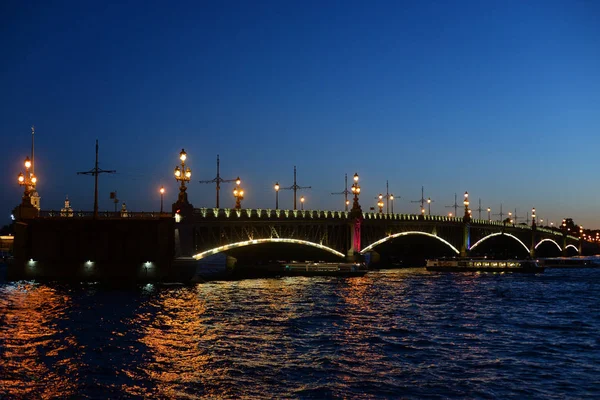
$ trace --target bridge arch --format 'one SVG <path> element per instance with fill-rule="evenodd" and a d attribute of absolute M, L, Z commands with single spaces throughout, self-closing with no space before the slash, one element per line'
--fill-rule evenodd
<path fill-rule="evenodd" d="M 295 239 L 277 238 L 264 238 L 260 239 L 257 239 L 228 244 L 205 251 L 192 256 L 197 260 L 231 249 L 236 248 L 266 243 L 288 243 L 304 245 L 314 247 L 326 251 L 343 258 L 345 255 L 338 251 L 323 245 L 307 241 Z"/>
<path fill-rule="evenodd" d="M 511 234 L 507 233 L 500 232 L 496 232 L 486 236 L 481 239 L 471 246 L 469 250 L 473 250 L 475 248 L 484 241 L 492 237 L 503 235 L 510 237 L 514 239 L 520 243 L 527 252 L 529 252 L 529 248 L 517 237 Z"/>
<path fill-rule="evenodd" d="M 542 240 L 535 246 L 535 250 L 536 249 L 544 242 L 550 242 L 554 243 L 559 250 L 562 251 L 562 249 L 558 243 L 555 240 L 547 238 Z"/>
<path fill-rule="evenodd" d="M 565 249 L 566 250 L 571 247 L 574 249 L 575 249 L 576 252 L 579 253 L 579 249 L 574 245 L 572 244 L 570 244 L 566 246 Z"/>
<path fill-rule="evenodd" d="M 440 241 L 450 247 L 455 253 L 460 254 L 460 251 L 453 246 L 452 244 L 440 237 L 426 232 L 414 231 L 410 231 L 406 232 L 402 232 L 390 235 L 373 243 L 360 251 L 361 255 L 369 251 L 378 245 L 385 242 L 397 237 L 401 236 L 414 235 L 422 235 L 434 238 Z"/>

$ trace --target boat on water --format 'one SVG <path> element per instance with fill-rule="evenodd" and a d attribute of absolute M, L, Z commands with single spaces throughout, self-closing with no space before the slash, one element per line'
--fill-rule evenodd
<path fill-rule="evenodd" d="M 560 257 L 544 258 L 540 259 L 540 264 L 548 268 L 600 268 L 600 257 L 594 256 L 577 256 L 575 257 Z"/>
<path fill-rule="evenodd" d="M 289 262 L 281 265 L 280 273 L 284 276 L 339 276 L 348 277 L 363 276 L 369 271 L 365 263 L 346 263 L 324 262 Z"/>
<path fill-rule="evenodd" d="M 544 271 L 544 267 L 539 265 L 538 261 L 533 259 L 519 260 L 515 259 L 503 260 L 481 259 L 472 259 L 466 258 L 464 259 L 457 258 L 453 259 L 439 259 L 427 260 L 426 265 L 426 270 L 430 271 L 449 272 L 509 272 L 532 273 L 539 273 Z"/>

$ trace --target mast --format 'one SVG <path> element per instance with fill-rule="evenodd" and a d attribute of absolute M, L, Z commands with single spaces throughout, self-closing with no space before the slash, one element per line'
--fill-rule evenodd
<path fill-rule="evenodd" d="M 34 172 L 35 163 L 34 160 L 34 138 L 35 128 L 33 125 L 31 128 L 32 135 L 31 152 L 31 175 L 35 175 Z"/>

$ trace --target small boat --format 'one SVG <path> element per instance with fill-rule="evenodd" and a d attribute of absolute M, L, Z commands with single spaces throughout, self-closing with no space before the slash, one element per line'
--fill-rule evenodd
<path fill-rule="evenodd" d="M 546 258 L 540 259 L 540 263 L 545 267 L 550 268 L 596 268 L 600 267 L 600 257 L 593 257 L 579 256 L 577 257 L 560 257 Z"/>
<path fill-rule="evenodd" d="M 532 259 L 522 260 L 511 260 L 471 259 L 466 258 L 464 259 L 441 259 L 427 260 L 426 265 L 426 270 L 430 271 L 449 272 L 511 272 L 534 273 L 539 273 L 544 271 L 544 267 L 539 265 L 537 260 Z"/>
<path fill-rule="evenodd" d="M 348 277 L 363 276 L 369 271 L 365 263 L 346 263 L 324 262 L 291 262 L 283 264 L 280 273 L 285 276 L 343 276 Z"/>

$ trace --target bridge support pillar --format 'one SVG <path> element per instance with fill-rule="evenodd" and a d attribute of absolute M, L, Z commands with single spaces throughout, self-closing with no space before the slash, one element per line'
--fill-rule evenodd
<path fill-rule="evenodd" d="M 536 229 L 536 225 L 533 225 L 532 228 L 532 236 L 530 250 L 530 255 L 533 259 L 536 255 L 536 249 L 535 249 L 537 234 Z"/>
<path fill-rule="evenodd" d="M 470 246 L 470 224 L 466 222 L 463 226 L 463 237 L 460 254 L 461 257 L 465 257 L 468 255 L 468 251 Z"/>
<path fill-rule="evenodd" d="M 349 249 L 346 257 L 348 261 L 354 262 L 358 259 L 360 255 L 361 245 L 361 230 L 362 218 L 358 217 L 355 218 L 353 223 L 349 225 L 350 231 L 350 238 L 351 240 L 350 245 L 350 249 Z"/>
<path fill-rule="evenodd" d="M 172 211 L 174 216 L 176 216 L 175 221 L 175 257 L 190 256 L 194 254 L 195 250 L 195 233 L 193 219 L 193 205 L 187 202 L 178 202 L 172 204 Z"/>

